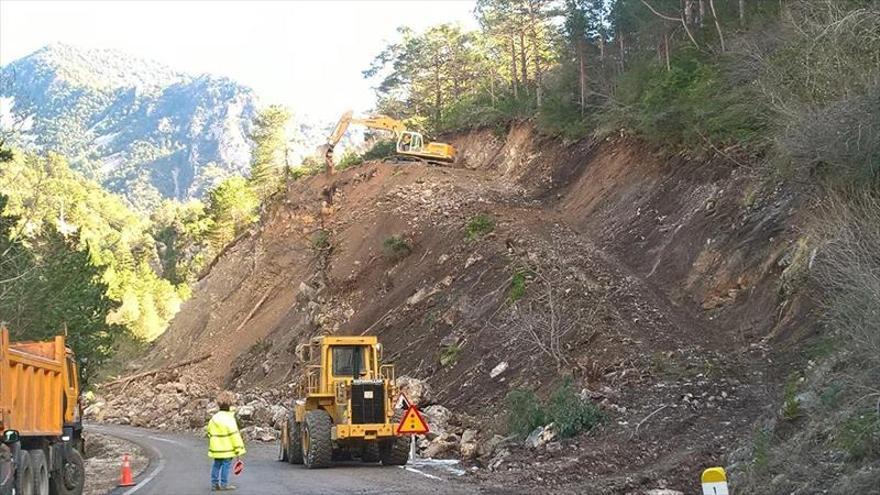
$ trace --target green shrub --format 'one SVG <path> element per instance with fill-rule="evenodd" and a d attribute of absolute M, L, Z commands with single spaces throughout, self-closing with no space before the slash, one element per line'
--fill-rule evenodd
<path fill-rule="evenodd" d="M 507 413 L 507 425 L 509 433 L 524 438 L 536 428 L 544 425 L 548 423 L 545 413 L 537 397 L 533 391 L 521 389 L 514 389 L 507 396 L 505 402 Z"/>
<path fill-rule="evenodd" d="M 685 50 L 672 57 L 669 69 L 655 61 L 643 61 L 631 68 L 620 77 L 615 103 L 606 109 L 599 117 L 601 128 L 608 132 L 623 128 L 632 129 L 645 138 L 668 149 L 702 148 L 707 145 L 706 140 L 716 145 L 735 144 L 741 145 L 758 142 L 763 138 L 767 123 L 761 108 L 750 94 L 749 85 L 731 85 L 725 79 L 722 64 L 694 50 Z"/>
<path fill-rule="evenodd" d="M 345 170 L 362 164 L 364 160 L 362 156 L 351 150 L 348 150 L 342 157 L 336 165 L 335 169 L 340 172 Z"/>
<path fill-rule="evenodd" d="M 469 241 L 474 241 L 490 233 L 494 230 L 495 224 L 494 220 L 489 216 L 485 214 L 479 214 L 470 219 L 465 229 L 466 239 Z"/>
<path fill-rule="evenodd" d="M 761 475 L 767 472 L 770 464 L 770 454 L 769 450 L 770 438 L 770 433 L 766 430 L 762 429 L 757 431 L 756 431 L 753 437 L 753 444 L 754 458 L 752 467 L 756 475 Z"/>
<path fill-rule="evenodd" d="M 526 272 L 518 269 L 513 275 L 508 293 L 508 301 L 513 304 L 524 296 L 526 288 Z"/>
<path fill-rule="evenodd" d="M 392 140 L 380 140 L 375 142 L 371 148 L 362 155 L 363 161 L 367 161 L 380 160 L 392 156 L 396 154 L 396 142 Z"/>
<path fill-rule="evenodd" d="M 440 354 L 439 359 L 441 366 L 445 367 L 450 366 L 454 366 L 458 361 L 461 349 L 458 345 L 453 345 L 444 348 Z"/>
<path fill-rule="evenodd" d="M 410 245 L 401 235 L 392 235 L 384 240 L 383 245 L 383 251 L 386 257 L 393 260 L 399 260 L 409 255 L 413 251 Z"/>
<path fill-rule="evenodd" d="M 864 459 L 880 457 L 880 416 L 876 410 L 852 414 L 842 425 L 837 438 L 839 446 L 846 451 L 850 459 L 856 461 Z"/>
<path fill-rule="evenodd" d="M 509 393 L 505 402 L 507 413 L 507 424 L 509 433 L 522 437 L 526 436 L 538 427 L 554 423 L 561 438 L 569 438 L 590 430 L 605 420 L 605 415 L 591 401 L 581 398 L 575 390 L 573 381 L 571 377 L 566 377 L 560 385 L 553 393 L 544 407 L 532 390 L 516 389 Z"/>
<path fill-rule="evenodd" d="M 547 409 L 549 417 L 555 424 L 561 438 L 569 438 L 590 430 L 602 422 L 605 415 L 590 401 L 582 398 L 576 391 L 571 377 L 566 377 L 563 382 L 554 392 L 549 401 Z"/>
<path fill-rule="evenodd" d="M 329 238 L 329 232 L 322 229 L 315 233 L 312 239 L 312 244 L 315 249 L 320 251 L 325 250 L 329 247 L 330 243 Z"/>
<path fill-rule="evenodd" d="M 783 403 L 782 414 L 785 419 L 791 420 L 795 419 L 801 415 L 800 402 L 796 396 L 798 379 L 797 375 L 793 374 L 789 378 L 786 383 L 783 393 Z"/>

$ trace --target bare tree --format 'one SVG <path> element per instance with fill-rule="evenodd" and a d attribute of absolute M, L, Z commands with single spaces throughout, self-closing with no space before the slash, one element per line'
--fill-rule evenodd
<path fill-rule="evenodd" d="M 714 4 L 714 0 L 709 0 L 710 9 L 712 13 L 714 22 L 719 38 L 722 53 L 726 51 L 724 38 L 722 30 L 717 16 L 716 11 Z"/>
<path fill-rule="evenodd" d="M 699 45 L 694 37 L 682 12 L 679 13 L 679 18 L 664 14 L 658 11 L 645 0 L 640 1 L 654 14 L 662 19 L 675 22 L 679 22 L 683 27 L 688 37 L 695 47 L 699 49 Z"/>

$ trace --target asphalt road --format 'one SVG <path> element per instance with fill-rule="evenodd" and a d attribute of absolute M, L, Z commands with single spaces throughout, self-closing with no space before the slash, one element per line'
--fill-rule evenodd
<path fill-rule="evenodd" d="M 277 445 L 252 442 L 246 446 L 248 451 L 244 457 L 245 469 L 241 476 L 231 476 L 231 482 L 239 488 L 234 492 L 219 492 L 246 495 L 339 494 L 458 494 L 483 492 L 477 487 L 458 480 L 455 471 L 442 466 L 417 464 L 406 468 L 392 467 L 354 462 L 341 463 L 331 468 L 311 470 L 277 461 Z M 88 425 L 86 431 L 91 430 L 128 440 L 144 447 L 151 455 L 149 467 L 134 480 L 139 484 L 130 488 L 113 490 L 112 495 L 187 495 L 210 494 L 210 459 L 206 456 L 206 440 L 189 434 L 172 433 L 114 425 Z"/>

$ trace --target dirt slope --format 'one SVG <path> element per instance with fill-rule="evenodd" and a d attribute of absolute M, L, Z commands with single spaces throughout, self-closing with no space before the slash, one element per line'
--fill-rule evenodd
<path fill-rule="evenodd" d="M 700 468 L 717 463 L 739 442 L 747 440 L 754 421 L 773 401 L 784 378 L 785 348 L 811 331 L 808 304 L 784 288 L 805 256 L 797 250 L 798 196 L 780 187 L 757 188 L 748 168 L 722 156 L 699 161 L 661 155 L 628 138 L 568 144 L 535 135 L 527 124 L 517 124 L 503 138 L 487 130 L 448 136 L 462 152 L 457 168 L 369 164 L 337 174 L 332 204 L 327 203 L 329 183 L 323 175 L 296 182 L 266 213 L 260 226 L 229 249 L 203 280 L 146 361 L 151 368 L 210 354 L 211 358 L 185 371 L 202 382 L 247 389 L 254 386 L 286 388 L 298 371 L 293 352 L 295 345 L 318 333 L 371 333 L 379 335 L 400 373 L 427 379 L 436 392 L 435 399 L 478 427 L 482 441 L 503 430 L 502 402 L 512 387 L 529 387 L 545 397 L 562 372 L 574 375 L 578 388 L 601 404 L 611 419 L 599 430 L 564 443 L 564 452 L 528 451 L 513 445 L 493 472 L 481 469 L 473 477 L 487 483 L 559 486 L 562 490 L 620 493 L 666 486 L 691 491 Z M 492 233 L 469 240 L 466 226 L 479 214 L 495 221 Z M 410 249 L 392 253 L 382 245 L 393 235 L 403 237 Z M 523 297 L 512 297 L 511 286 L 518 273 L 527 275 Z M 504 362 L 507 369 L 493 378 L 489 372 Z M 441 366 L 440 355 L 455 357 Z"/>

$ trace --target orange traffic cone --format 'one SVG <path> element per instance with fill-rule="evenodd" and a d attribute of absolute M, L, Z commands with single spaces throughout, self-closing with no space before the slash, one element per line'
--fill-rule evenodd
<path fill-rule="evenodd" d="M 118 486 L 123 487 L 134 486 L 135 484 L 133 480 L 132 472 L 131 470 L 129 454 L 126 452 L 123 456 L 121 470 L 120 481 Z"/>

